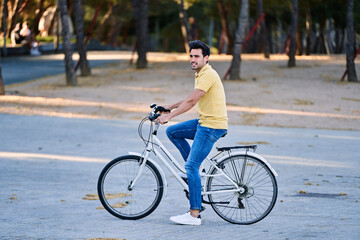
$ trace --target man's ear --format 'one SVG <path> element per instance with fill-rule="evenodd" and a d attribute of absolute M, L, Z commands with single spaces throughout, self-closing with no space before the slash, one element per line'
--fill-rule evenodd
<path fill-rule="evenodd" d="M 207 55 L 204 57 L 204 61 L 207 63 L 209 60 L 209 55 Z"/>

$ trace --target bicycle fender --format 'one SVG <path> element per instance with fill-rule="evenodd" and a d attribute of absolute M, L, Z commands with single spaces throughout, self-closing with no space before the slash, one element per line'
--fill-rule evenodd
<path fill-rule="evenodd" d="M 163 181 L 164 185 L 165 198 L 167 195 L 167 188 L 168 184 L 166 178 L 166 177 L 162 169 L 153 159 L 149 158 L 148 157 L 147 161 L 151 162 L 159 171 Z M 141 153 L 133 152 L 129 152 L 129 155 L 133 155 L 137 156 L 142 157 L 142 154 Z"/>
<path fill-rule="evenodd" d="M 235 151 L 233 152 L 229 152 L 231 153 L 227 154 L 218 160 L 218 162 L 219 162 L 226 158 L 230 156 L 242 155 L 246 155 L 251 156 L 260 160 L 269 168 L 274 175 L 274 176 L 278 176 L 277 172 L 273 169 L 269 162 L 263 157 L 260 155 L 253 152 L 246 151 L 248 152 L 242 151 Z"/>

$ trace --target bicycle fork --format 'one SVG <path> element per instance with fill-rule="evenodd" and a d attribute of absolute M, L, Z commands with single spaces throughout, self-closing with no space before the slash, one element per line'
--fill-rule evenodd
<path fill-rule="evenodd" d="M 143 154 L 141 155 L 139 163 L 140 167 L 140 168 L 137 174 L 133 180 L 134 181 L 131 181 L 128 187 L 128 190 L 131 191 L 136 183 L 138 179 L 141 175 L 143 171 L 143 167 L 144 168 L 148 157 L 150 153 L 150 150 L 148 149 L 145 150 L 145 154 L 143 157 Z"/>

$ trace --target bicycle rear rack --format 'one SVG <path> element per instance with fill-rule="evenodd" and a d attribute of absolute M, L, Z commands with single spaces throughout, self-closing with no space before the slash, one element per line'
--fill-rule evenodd
<path fill-rule="evenodd" d="M 209 160 L 217 162 L 216 161 L 217 156 L 221 155 L 223 152 L 227 151 L 230 156 L 230 154 L 231 150 L 238 149 L 245 149 L 245 155 L 247 155 L 247 153 L 250 149 L 254 151 L 252 152 L 255 152 L 257 148 L 257 145 L 241 145 L 237 146 L 223 147 L 219 147 L 215 148 L 220 152 L 214 156 Z"/>
<path fill-rule="evenodd" d="M 255 153 L 256 149 L 257 149 L 257 145 L 237 145 L 239 146 L 222 147 L 217 147 L 217 150 L 220 152 L 214 156 L 209 160 L 211 160 L 217 163 L 216 158 L 218 156 L 224 153 L 225 151 L 230 157 L 231 153 L 231 150 L 238 149 L 245 149 L 245 161 L 246 159 L 247 153 L 250 149 L 251 150 Z M 220 167 L 221 169 L 221 166 L 217 166 Z"/>
<path fill-rule="evenodd" d="M 217 148 L 217 150 L 221 152 L 226 151 L 231 151 L 233 149 L 246 149 L 247 152 L 250 148 L 251 149 L 255 152 L 257 148 L 257 145 L 245 145 L 243 146 L 239 146 L 223 147 Z"/>

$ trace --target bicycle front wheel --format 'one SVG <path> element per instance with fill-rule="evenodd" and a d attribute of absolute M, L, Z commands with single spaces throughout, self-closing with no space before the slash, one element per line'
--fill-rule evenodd
<path fill-rule="evenodd" d="M 272 172 L 264 162 L 254 157 L 246 155 L 237 155 L 226 158 L 217 164 L 219 168 L 238 185 L 240 191 L 232 192 L 227 190 L 235 189 L 234 184 L 229 181 L 226 177 L 220 174 L 215 167 L 210 174 L 218 176 L 209 177 L 207 185 L 207 192 L 214 192 L 208 195 L 209 201 L 213 209 L 220 217 L 229 222 L 236 224 L 240 224 L 244 225 L 256 223 L 266 217 L 274 207 L 277 197 L 278 189 L 275 177 Z"/>
<path fill-rule="evenodd" d="M 147 161 L 139 175 L 141 164 L 140 157 L 133 155 L 119 157 L 113 160 L 104 167 L 99 177 L 97 186 L 99 198 L 102 204 L 107 211 L 118 218 L 132 220 L 143 218 L 153 212 L 157 207 L 162 199 L 163 191 L 163 180 L 158 170 L 151 162 Z M 138 177 L 134 185 L 133 183 L 137 175 Z"/>

